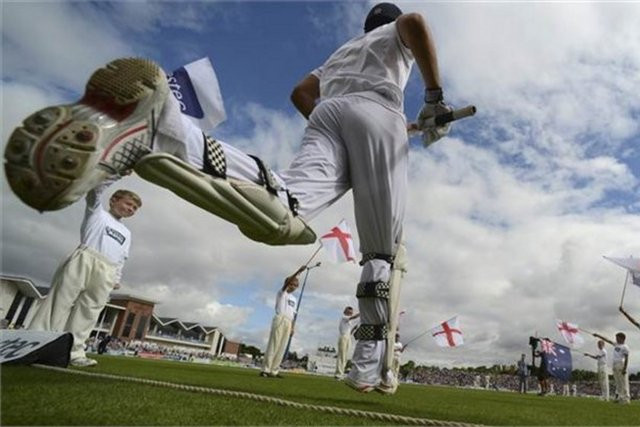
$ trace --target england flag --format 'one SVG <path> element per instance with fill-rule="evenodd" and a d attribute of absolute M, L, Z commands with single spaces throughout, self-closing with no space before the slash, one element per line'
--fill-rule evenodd
<path fill-rule="evenodd" d="M 444 322 L 429 331 L 439 347 L 456 347 L 461 345 L 464 343 L 463 334 L 459 326 L 458 316 L 456 316 Z"/>
<path fill-rule="evenodd" d="M 356 256 L 352 236 L 347 222 L 343 219 L 339 224 L 331 229 L 329 233 L 327 233 L 321 237 L 320 242 L 326 253 L 329 260 L 334 263 L 355 262 L 355 258 Z"/>
<path fill-rule="evenodd" d="M 575 324 L 560 320 L 556 320 L 556 326 L 559 332 L 563 338 L 567 343 L 575 348 L 578 348 L 584 344 L 584 338 L 580 335 L 580 331 L 577 324 Z"/>

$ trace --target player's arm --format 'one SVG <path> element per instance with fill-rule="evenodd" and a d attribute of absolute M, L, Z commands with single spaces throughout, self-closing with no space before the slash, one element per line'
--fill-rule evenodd
<path fill-rule="evenodd" d="M 295 272 L 291 275 L 286 278 L 283 285 L 282 290 L 283 291 L 285 291 L 290 281 L 297 277 L 302 271 L 308 267 L 305 265 L 303 265 Z"/>
<path fill-rule="evenodd" d="M 410 49 L 415 59 L 421 73 L 425 86 L 428 90 L 441 88 L 441 84 L 434 40 L 432 35 L 426 22 L 422 15 L 417 13 L 402 14 L 396 21 L 396 27 L 401 40 L 406 47 Z"/>
<path fill-rule="evenodd" d="M 309 74 L 294 87 L 290 99 L 298 111 L 307 119 L 308 119 L 316 105 L 316 101 L 320 98 L 320 81 L 315 75 Z"/>
<path fill-rule="evenodd" d="M 595 337 L 599 338 L 608 343 L 611 345 L 615 346 L 615 342 L 599 334 L 595 333 L 591 334 Z"/>
<path fill-rule="evenodd" d="M 586 353 L 583 353 L 584 356 L 592 358 L 597 360 L 598 358 L 597 356 Z"/>
<path fill-rule="evenodd" d="M 106 178 L 103 182 L 87 192 L 85 199 L 86 203 L 86 210 L 85 215 L 88 215 L 96 210 L 101 207 L 101 197 L 108 187 L 114 183 L 122 177 L 118 175 L 114 175 Z"/>

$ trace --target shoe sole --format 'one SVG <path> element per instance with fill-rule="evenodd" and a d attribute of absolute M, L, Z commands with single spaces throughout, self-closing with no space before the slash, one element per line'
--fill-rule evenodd
<path fill-rule="evenodd" d="M 375 391 L 384 395 L 391 395 L 396 393 L 398 387 L 397 386 L 393 387 L 388 387 L 380 385 L 379 385 L 375 387 Z"/>
<path fill-rule="evenodd" d="M 137 58 L 126 58 L 113 61 L 94 72 L 87 83 L 83 97 L 75 103 L 44 108 L 27 117 L 9 138 L 5 151 L 5 170 L 11 189 L 26 204 L 40 211 L 60 209 L 74 202 L 109 175 L 124 172 L 132 167 L 139 158 L 150 151 L 152 132 L 158 118 L 166 95 L 169 91 L 164 72 L 153 61 Z M 94 172 L 98 165 L 102 167 L 100 171 Z M 78 184 L 81 180 L 86 180 L 85 185 Z"/>
<path fill-rule="evenodd" d="M 375 386 L 360 384 L 354 382 L 348 378 L 343 379 L 343 383 L 352 389 L 357 391 L 361 393 L 368 393 L 374 390 Z"/>

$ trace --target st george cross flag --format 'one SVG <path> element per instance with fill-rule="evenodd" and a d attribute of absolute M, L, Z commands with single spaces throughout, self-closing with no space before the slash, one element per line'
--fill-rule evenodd
<path fill-rule="evenodd" d="M 181 67 L 174 71 L 167 77 L 170 89 L 178 101 L 181 112 L 197 125 L 203 132 L 209 132 L 226 119 L 226 114 L 217 78 L 209 58 L 205 57 Z"/>
<path fill-rule="evenodd" d="M 459 327 L 458 316 L 456 316 L 444 322 L 429 331 L 439 347 L 455 347 L 464 344 L 462 331 Z"/>
<path fill-rule="evenodd" d="M 628 270 L 632 277 L 632 281 L 635 286 L 640 286 L 640 258 L 632 258 L 634 257 L 624 258 L 610 257 L 604 256 L 604 258 Z"/>
<path fill-rule="evenodd" d="M 569 381 L 571 376 L 572 366 L 572 361 L 571 352 L 569 348 L 546 339 L 540 340 L 541 346 L 540 352 L 542 357 L 541 368 L 546 370 L 549 375 L 564 381 Z"/>
<path fill-rule="evenodd" d="M 321 244 L 325 251 L 330 261 L 334 263 L 355 262 L 356 256 L 354 248 L 352 236 L 346 220 L 343 219 L 339 224 L 331 229 L 330 232 L 323 235 L 320 240 Z"/>
<path fill-rule="evenodd" d="M 556 325 L 559 332 L 567 343 L 573 347 L 578 348 L 584 344 L 584 338 L 580 335 L 580 331 L 577 324 L 575 324 L 560 320 L 556 320 Z"/>

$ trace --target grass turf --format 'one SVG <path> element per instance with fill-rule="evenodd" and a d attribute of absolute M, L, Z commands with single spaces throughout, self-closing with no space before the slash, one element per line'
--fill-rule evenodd
<path fill-rule="evenodd" d="M 356 393 L 331 378 L 298 374 L 286 374 L 283 380 L 260 378 L 257 370 L 175 362 L 103 356 L 98 366 L 85 370 L 261 394 L 299 402 L 356 409 L 432 419 L 496 425 L 640 425 L 640 405 L 637 401 L 626 406 L 585 398 L 524 396 L 513 393 L 411 385 L 402 385 L 394 396 L 385 396 L 374 393 L 364 395 Z M 286 407 L 236 398 L 217 396 L 95 378 L 90 378 L 18 366 L 2 366 L 0 425 L 7 425 L 365 425 L 382 424 L 373 420 Z"/>

